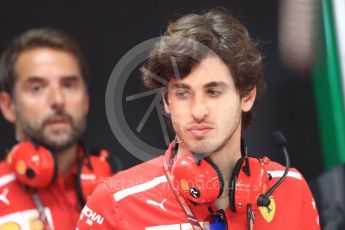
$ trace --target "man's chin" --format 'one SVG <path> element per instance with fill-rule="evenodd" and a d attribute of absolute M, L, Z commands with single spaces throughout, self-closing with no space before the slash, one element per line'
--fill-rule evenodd
<path fill-rule="evenodd" d="M 70 135 L 47 135 L 49 136 L 45 136 L 44 140 L 42 140 L 42 144 L 51 149 L 55 151 L 58 151 L 65 150 L 77 142 L 73 141 Z"/>
<path fill-rule="evenodd" d="M 61 127 L 57 126 L 49 126 L 45 127 L 44 131 L 43 132 L 44 135 L 52 138 L 56 138 L 60 136 L 68 136 L 72 132 L 72 128 L 68 125 L 69 126 L 65 125 Z"/>
<path fill-rule="evenodd" d="M 190 145 L 186 145 L 189 147 L 187 147 L 189 151 L 197 153 L 203 153 L 210 154 L 216 150 L 217 148 L 213 142 L 213 144 L 208 141 L 197 141 L 199 142 L 191 143 Z"/>

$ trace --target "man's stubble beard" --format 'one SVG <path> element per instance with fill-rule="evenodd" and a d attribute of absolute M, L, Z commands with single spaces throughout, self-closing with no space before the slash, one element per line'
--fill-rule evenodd
<path fill-rule="evenodd" d="M 86 127 L 87 115 L 85 114 L 77 121 L 72 118 L 72 116 L 63 111 L 59 111 L 52 115 L 46 118 L 39 124 L 33 124 L 28 121 L 17 112 L 17 120 L 16 124 L 17 128 L 21 130 L 24 139 L 27 139 L 44 146 L 54 152 L 59 152 L 67 149 L 79 142 L 81 138 L 84 133 Z M 69 121 L 71 128 L 68 132 L 67 137 L 62 140 L 57 140 L 61 137 L 58 137 L 59 133 L 57 131 L 56 133 L 52 132 L 49 134 L 45 134 L 44 127 L 45 129 L 45 124 L 48 120 L 57 115 L 61 116 L 65 116 Z"/>
<path fill-rule="evenodd" d="M 241 124 L 241 118 L 242 114 L 240 109 L 236 112 L 236 116 L 232 118 L 230 117 L 225 123 L 229 124 L 233 123 L 230 121 L 233 119 L 237 121 L 234 122 L 235 125 L 233 127 L 229 127 L 229 128 L 224 136 L 224 138 L 222 141 L 221 139 L 218 141 L 217 137 L 212 137 L 213 141 L 201 138 L 202 139 L 197 140 L 195 144 L 187 145 L 188 149 L 188 151 L 198 153 L 203 153 L 209 156 L 213 153 L 218 152 L 225 148 L 233 136 L 237 129 Z"/>
<path fill-rule="evenodd" d="M 208 156 L 212 154 L 213 153 L 220 151 L 225 148 L 225 147 L 231 139 L 236 130 L 235 128 L 232 132 L 227 133 L 226 137 L 221 141 L 214 140 L 216 141 L 208 140 L 200 140 L 196 143 L 189 146 L 188 147 L 188 151 L 198 153 L 203 153 L 207 155 Z"/>

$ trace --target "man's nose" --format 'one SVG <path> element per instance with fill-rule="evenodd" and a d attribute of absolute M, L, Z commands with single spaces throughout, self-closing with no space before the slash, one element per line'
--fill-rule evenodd
<path fill-rule="evenodd" d="M 60 110 L 60 109 L 64 108 L 66 99 L 62 89 L 60 87 L 56 86 L 57 87 L 52 87 L 51 90 L 50 97 L 51 107 L 56 110 Z"/>
<path fill-rule="evenodd" d="M 208 116 L 209 110 L 207 103 L 207 102 L 202 95 L 195 95 L 192 106 L 191 112 L 194 119 L 198 122 L 202 122 Z"/>

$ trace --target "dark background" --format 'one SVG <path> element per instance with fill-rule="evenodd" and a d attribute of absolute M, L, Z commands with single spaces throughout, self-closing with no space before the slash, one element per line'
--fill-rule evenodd
<path fill-rule="evenodd" d="M 249 149 L 249 153 L 260 156 L 264 154 L 269 156 L 274 160 L 284 163 L 282 153 L 276 150 L 271 140 L 271 133 L 276 130 L 282 130 L 288 139 L 291 165 L 299 169 L 309 181 L 323 171 L 312 85 L 310 76 L 301 76 L 288 70 L 280 61 L 278 53 L 277 29 L 278 23 L 278 0 L 257 1 L 243 0 L 229 1 L 203 1 L 199 0 L 177 1 L 135 1 L 131 0 L 123 1 L 108 0 L 80 1 L 34 1 L 0 1 L 0 53 L 11 39 L 28 29 L 36 27 L 53 27 L 67 32 L 79 41 L 90 66 L 91 74 L 89 81 L 91 104 L 88 127 L 84 140 L 89 147 L 105 147 L 121 159 L 123 168 L 127 168 L 141 162 L 123 148 L 110 130 L 105 111 L 105 91 L 110 74 L 116 64 L 126 52 L 144 40 L 158 36 L 163 32 L 168 22 L 180 15 L 220 6 L 229 9 L 239 20 L 245 24 L 254 38 L 259 41 L 261 49 L 265 57 L 264 66 L 264 78 L 267 84 L 266 92 L 261 103 L 256 106 L 256 118 L 253 126 L 244 133 Z M 157 116 L 152 115 L 140 134 L 150 138 L 151 144 L 164 148 L 164 140 L 158 124 Z M 13 127 L 0 116 L 0 149 L 3 154 L 15 143 Z M 139 114 L 146 109 L 151 101 L 147 100 L 134 108 L 125 110 L 130 114 Z M 138 88 L 135 80 L 130 82 L 134 89 Z M 136 124 L 138 120 L 128 122 Z"/>

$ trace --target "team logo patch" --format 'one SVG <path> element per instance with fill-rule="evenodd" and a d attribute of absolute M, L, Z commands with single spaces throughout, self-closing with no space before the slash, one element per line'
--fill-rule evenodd
<path fill-rule="evenodd" d="M 39 230 L 46 229 L 44 224 L 39 218 L 39 214 L 37 210 L 35 209 L 29 209 L 31 210 L 26 210 L 19 212 L 12 213 L 7 215 L 3 216 L 0 217 L 0 230 L 5 230 L 12 229 L 10 230 L 24 229 Z M 46 214 L 47 226 L 48 224 L 49 229 L 54 229 L 51 213 L 49 208 L 45 208 L 44 210 Z"/>
<path fill-rule="evenodd" d="M 199 198 L 200 196 L 200 192 L 197 188 L 193 187 L 189 190 L 190 195 L 194 198 Z"/>
<path fill-rule="evenodd" d="M 270 202 L 271 201 L 269 206 L 267 207 L 259 207 L 260 212 L 265 220 L 269 223 L 271 222 L 275 214 L 276 208 L 275 202 L 273 198 L 270 198 Z"/>
<path fill-rule="evenodd" d="M 21 230 L 21 228 L 19 224 L 15 222 L 11 221 L 9 222 L 7 222 L 0 225 L 0 230 Z"/>
<path fill-rule="evenodd" d="M 104 217 L 97 213 L 91 209 L 89 208 L 85 205 L 81 213 L 79 220 L 82 221 L 84 218 L 85 223 L 90 226 L 91 226 L 95 223 L 102 225 L 103 221 L 104 221 Z"/>
<path fill-rule="evenodd" d="M 21 175 L 25 174 L 26 169 L 26 165 L 24 161 L 20 160 L 22 161 L 18 161 L 16 165 L 16 169 L 17 173 Z"/>
<path fill-rule="evenodd" d="M 44 229 L 44 223 L 39 219 L 39 215 L 34 216 L 36 215 L 29 217 L 28 216 L 28 220 L 30 227 L 30 229 Z"/>
<path fill-rule="evenodd" d="M 9 201 L 7 196 L 9 192 L 9 190 L 6 186 L 2 191 L 0 195 L 0 201 L 6 205 L 10 205 L 10 201 Z"/>
<path fill-rule="evenodd" d="M 180 183 L 181 183 L 180 186 L 183 191 L 188 191 L 189 190 L 189 186 L 187 180 L 183 179 L 182 179 Z"/>

